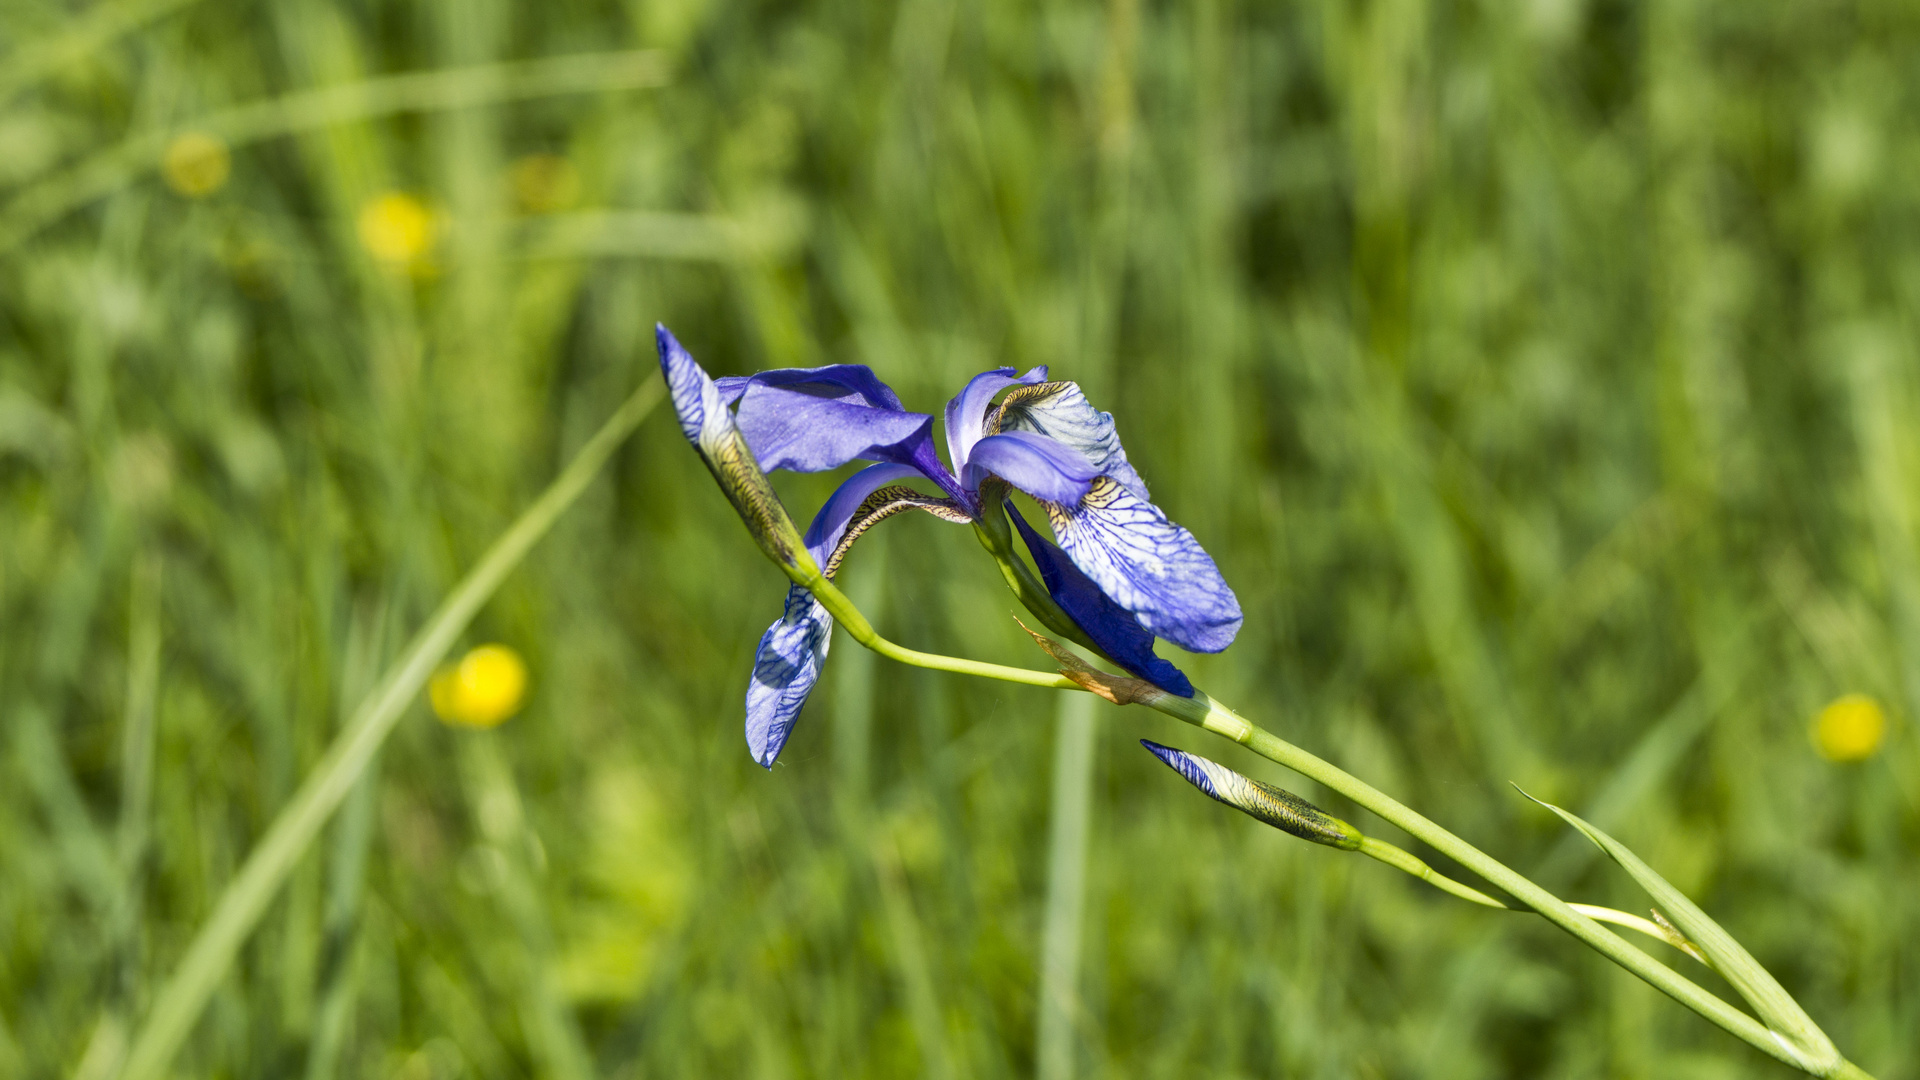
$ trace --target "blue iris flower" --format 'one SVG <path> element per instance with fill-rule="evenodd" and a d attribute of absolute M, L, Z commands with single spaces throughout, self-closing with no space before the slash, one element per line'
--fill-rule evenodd
<path fill-rule="evenodd" d="M 951 469 L 939 459 L 932 432 L 933 416 L 906 410 L 895 393 L 862 364 L 776 370 L 712 380 L 664 327 L 657 328 L 660 360 L 688 437 L 700 448 L 702 427 L 724 422 L 735 428 L 762 469 L 818 473 L 858 461 L 874 462 L 846 479 L 821 508 L 803 538 L 807 551 L 831 579 L 857 537 L 883 518 L 915 508 L 957 523 L 976 523 L 1005 500 L 1008 485 L 1035 498 L 1047 515 L 1054 537 L 1047 540 L 1017 512 L 1010 513 L 1053 600 L 1102 651 L 1133 674 L 1182 697 L 1194 694 L 1186 676 L 1152 650 L 1157 637 L 1195 652 L 1217 652 L 1230 645 L 1243 620 L 1236 598 L 1199 542 L 1151 503 L 1144 482 L 1127 460 L 1110 414 L 1095 410 L 1074 382 L 1047 382 L 1044 366 L 1016 377 L 1011 367 L 976 375 L 945 409 L 945 438 Z M 762 636 L 747 694 L 747 738 L 754 759 L 770 769 L 820 673 L 831 640 L 832 618 L 806 588 L 792 585 L 781 618 Z M 903 485 L 928 480 L 941 491 L 936 497 Z"/>

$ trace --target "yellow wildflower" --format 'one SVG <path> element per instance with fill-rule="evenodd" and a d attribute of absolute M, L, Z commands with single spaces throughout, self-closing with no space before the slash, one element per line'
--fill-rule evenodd
<path fill-rule="evenodd" d="M 370 200 L 360 211 L 357 222 L 359 237 L 364 247 L 378 260 L 392 264 L 411 264 L 426 253 L 434 238 L 436 221 L 433 214 L 419 199 L 403 193 L 389 192 Z"/>
<path fill-rule="evenodd" d="M 432 707 L 441 720 L 450 724 L 478 728 L 492 728 L 516 713 L 523 701 L 528 680 L 527 666 L 517 652 L 503 645 L 489 644 L 472 649 L 456 664 L 441 668 L 430 682 L 429 695 Z"/>
<path fill-rule="evenodd" d="M 1835 700 L 1822 709 L 1814 719 L 1811 732 L 1815 747 L 1823 757 L 1836 762 L 1854 762 L 1870 757 L 1881 747 L 1886 734 L 1887 718 L 1878 701 L 1864 694 L 1850 693 Z"/>
<path fill-rule="evenodd" d="M 192 198 L 201 198 L 212 194 L 223 187 L 230 175 L 231 161 L 227 145 L 215 135 L 196 131 L 183 133 L 172 140 L 166 148 L 162 158 L 162 174 L 168 185 L 177 193 Z"/>

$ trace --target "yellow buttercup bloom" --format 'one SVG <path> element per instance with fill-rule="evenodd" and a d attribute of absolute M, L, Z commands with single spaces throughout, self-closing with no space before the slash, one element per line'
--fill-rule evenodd
<path fill-rule="evenodd" d="M 163 176 L 170 188 L 182 195 L 193 198 L 206 197 L 222 188 L 230 175 L 231 161 L 227 145 L 215 135 L 203 132 L 186 132 L 174 138 L 165 149 L 161 163 Z"/>
<path fill-rule="evenodd" d="M 1887 721 L 1884 711 L 1877 701 L 1865 694 L 1851 693 L 1837 699 L 1822 709 L 1815 718 L 1811 732 L 1816 749 L 1823 757 L 1836 762 L 1854 762 L 1870 757 L 1880 748 L 1886 735 Z"/>
<path fill-rule="evenodd" d="M 441 668 L 430 681 L 429 694 L 432 707 L 441 720 L 450 724 L 478 728 L 492 728 L 516 713 L 523 702 L 528 680 L 527 666 L 517 652 L 503 645 L 489 644 L 473 649 L 456 664 Z"/>
<path fill-rule="evenodd" d="M 372 199 L 360 211 L 357 222 L 359 237 L 366 250 L 380 261 L 395 264 L 408 264 L 420 259 L 427 251 L 434 238 L 436 221 L 433 214 L 419 199 L 403 193 L 390 192 Z"/>

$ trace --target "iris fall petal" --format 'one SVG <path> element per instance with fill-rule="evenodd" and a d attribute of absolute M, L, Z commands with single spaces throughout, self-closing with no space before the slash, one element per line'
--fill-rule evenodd
<path fill-rule="evenodd" d="M 877 464 L 856 472 L 837 488 L 817 514 L 805 535 L 805 541 L 811 554 L 823 565 L 840 541 L 854 513 L 873 492 L 884 486 L 920 477 L 922 473 L 911 465 Z"/>
<path fill-rule="evenodd" d="M 1187 677 L 1173 664 L 1153 653 L 1154 638 L 1132 614 L 1113 602 L 1079 570 L 1061 549 L 1038 534 L 1018 512 L 1009 507 L 1007 512 L 1024 539 L 1051 597 L 1100 649 L 1134 675 L 1180 697 L 1193 697 L 1194 689 Z"/>
<path fill-rule="evenodd" d="M 1231 644 L 1243 620 L 1237 599 L 1213 561 L 1189 531 L 1170 521 L 1159 509 L 1108 476 L 1095 480 L 1087 496 L 1077 503 L 1048 502 L 1046 506 L 1059 544 L 1075 563 L 1109 598 L 1136 615 L 1147 630 L 1193 652 L 1219 652 Z"/>

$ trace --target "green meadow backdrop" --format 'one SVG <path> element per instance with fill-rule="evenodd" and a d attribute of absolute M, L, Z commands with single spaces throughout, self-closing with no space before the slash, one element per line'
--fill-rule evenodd
<path fill-rule="evenodd" d="M 1907 0 L 1385 0 L 858 4 L 681 0 L 5 0 L 0 5 L 0 1076 L 107 1080 L 235 871 L 360 701 L 459 577 L 654 367 L 652 324 L 664 321 L 712 371 L 866 362 L 925 412 L 987 366 L 1047 364 L 1108 407 L 1157 500 L 1213 552 L 1248 615 L 1233 649 L 1181 663 L 1211 694 L 1400 797 L 1568 898 L 1644 911 L 1633 885 L 1508 783 L 1574 808 L 1629 843 L 1746 942 L 1858 1063 L 1884 1080 L 1920 1074 L 1920 371 L 1920 7 Z M 1204 799 L 1136 747 L 1141 736 L 1208 754 L 1400 842 L 1394 830 L 1243 751 L 1152 713 L 889 665 L 843 640 L 777 769 L 751 763 L 740 730 L 751 653 L 784 592 L 665 411 L 656 410 L 480 614 L 457 648 L 504 643 L 532 673 L 524 710 L 491 731 L 447 726 L 420 700 L 248 936 L 171 1065 L 178 1077 L 821 1077 L 1739 1077 L 1789 1074 L 1531 917 L 1474 909 L 1376 864 L 1295 841 Z M 889 521 L 855 552 L 844 581 L 886 634 L 913 647 L 1040 667 L 997 572 L 968 532 L 922 516 Z M 1809 737 L 1824 705 L 1860 693 L 1853 744 Z M 803 523 L 836 478 L 781 476 L 780 489 Z"/>

